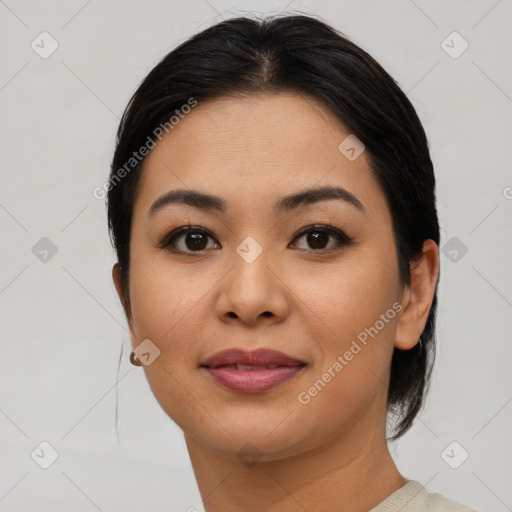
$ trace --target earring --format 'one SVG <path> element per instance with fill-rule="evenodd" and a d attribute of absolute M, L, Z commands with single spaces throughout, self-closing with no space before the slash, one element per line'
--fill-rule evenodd
<path fill-rule="evenodd" d="M 135 366 L 142 366 L 142 364 L 138 359 L 135 353 L 132 351 L 130 354 L 130 363 Z"/>

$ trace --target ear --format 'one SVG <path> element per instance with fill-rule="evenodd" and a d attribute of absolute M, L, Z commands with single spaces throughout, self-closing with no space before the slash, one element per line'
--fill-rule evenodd
<path fill-rule="evenodd" d="M 403 308 L 398 318 L 395 339 L 395 347 L 402 350 L 409 350 L 417 344 L 426 324 L 432 303 L 439 275 L 439 253 L 437 244 L 431 239 L 424 241 L 420 259 L 411 265 L 411 283 L 404 288 L 400 302 Z"/>
<path fill-rule="evenodd" d="M 115 287 L 119 298 L 125 312 L 126 317 L 129 325 L 130 331 L 133 337 L 132 323 L 131 320 L 131 313 L 130 309 L 127 304 L 127 301 L 122 289 L 121 268 L 119 263 L 114 263 L 112 270 L 112 276 Z"/>

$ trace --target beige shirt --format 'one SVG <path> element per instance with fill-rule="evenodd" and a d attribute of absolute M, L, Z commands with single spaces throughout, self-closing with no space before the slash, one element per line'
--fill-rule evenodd
<path fill-rule="evenodd" d="M 439 493 L 428 493 L 424 486 L 418 482 L 410 479 L 405 485 L 393 493 L 375 507 L 368 512 L 476 512 L 475 510 L 447 499 Z"/>

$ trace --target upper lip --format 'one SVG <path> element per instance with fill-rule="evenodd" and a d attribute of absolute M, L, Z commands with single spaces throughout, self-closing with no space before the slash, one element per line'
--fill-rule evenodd
<path fill-rule="evenodd" d="M 272 349 L 262 348 L 251 351 L 239 348 L 231 348 L 219 352 L 206 359 L 201 365 L 207 367 L 214 368 L 225 365 L 236 364 L 251 365 L 256 366 L 273 365 L 290 366 L 305 365 L 305 362 L 289 356 L 281 352 Z"/>

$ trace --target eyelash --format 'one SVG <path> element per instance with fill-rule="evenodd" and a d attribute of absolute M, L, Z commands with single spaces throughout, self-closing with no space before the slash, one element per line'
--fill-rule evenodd
<path fill-rule="evenodd" d="M 299 232 L 294 235 L 293 241 L 311 232 L 324 232 L 334 237 L 338 243 L 338 247 L 327 249 L 310 249 L 309 251 L 318 253 L 325 252 L 331 252 L 339 248 L 352 244 L 353 239 L 337 228 L 328 224 L 317 224 L 304 227 Z M 215 239 L 207 230 L 198 226 L 184 226 L 177 229 L 168 234 L 164 238 L 159 244 L 159 249 L 166 249 L 174 253 L 191 254 L 195 253 L 200 254 L 206 250 L 204 249 L 197 251 L 184 251 L 170 247 L 179 237 L 191 233 L 200 233 Z M 308 249 L 298 249 L 301 250 L 308 250 Z"/>

